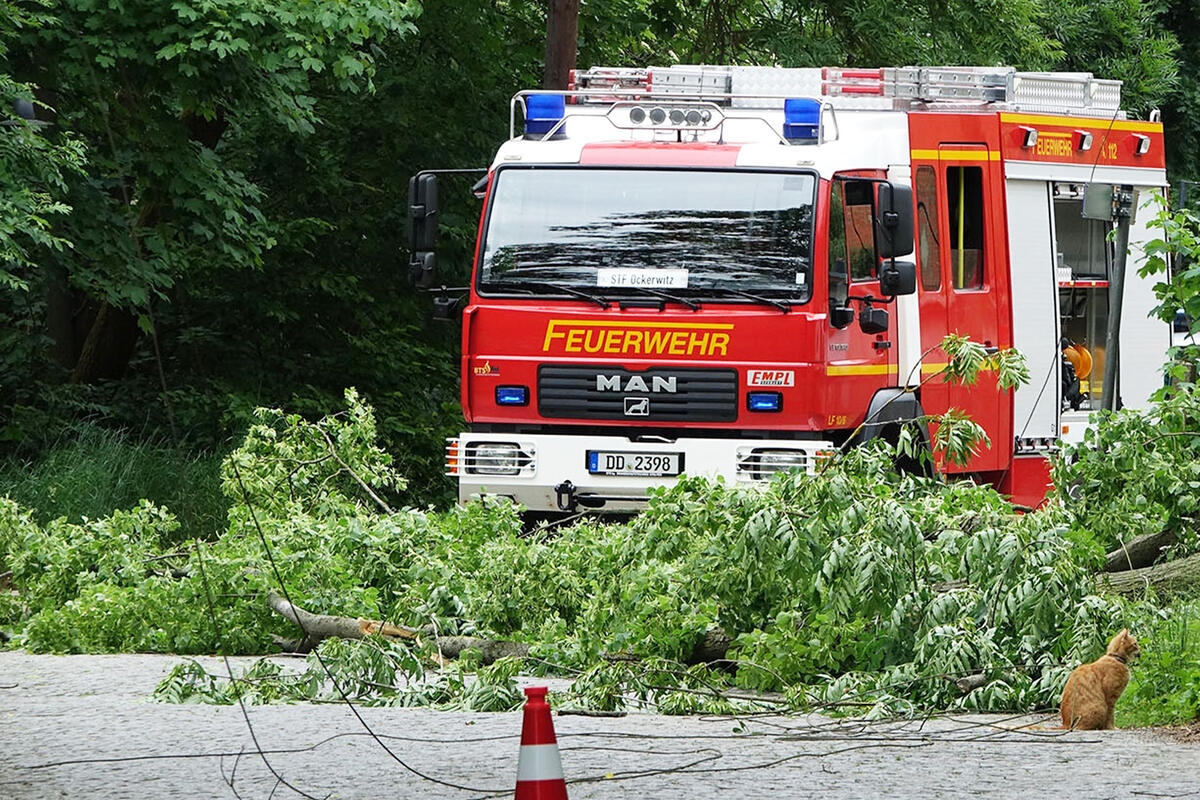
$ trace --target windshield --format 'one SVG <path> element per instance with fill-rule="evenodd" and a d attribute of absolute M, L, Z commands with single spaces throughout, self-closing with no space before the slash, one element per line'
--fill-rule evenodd
<path fill-rule="evenodd" d="M 748 291 L 805 302 L 810 290 L 815 175 L 808 173 L 665 169 L 537 168 L 500 168 L 495 177 L 480 270 L 480 288 L 484 291 L 519 291 L 556 295 L 564 285 L 609 297 L 638 294 L 639 289 L 655 289 L 679 296 L 737 296 L 731 290 Z"/>

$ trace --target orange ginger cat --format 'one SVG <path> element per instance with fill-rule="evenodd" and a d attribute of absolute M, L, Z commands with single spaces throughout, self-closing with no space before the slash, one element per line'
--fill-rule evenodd
<path fill-rule="evenodd" d="M 1062 727 L 1066 729 L 1085 730 L 1108 730 L 1114 728 L 1113 712 L 1116 701 L 1125 689 L 1130 679 L 1129 661 L 1141 655 L 1136 639 L 1124 628 L 1108 644 L 1105 655 L 1095 662 L 1081 665 L 1072 671 L 1064 688 L 1061 706 Z"/>

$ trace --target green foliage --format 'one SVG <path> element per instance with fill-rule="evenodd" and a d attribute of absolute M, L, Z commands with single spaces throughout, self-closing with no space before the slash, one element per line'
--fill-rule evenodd
<path fill-rule="evenodd" d="M 1064 447 L 1052 470 L 1054 484 L 1075 528 L 1089 534 L 1104 552 L 1139 535 L 1169 530 L 1177 533 L 1176 553 L 1185 555 L 1200 550 L 1196 523 L 1200 491 L 1200 397 L 1193 386 L 1181 388 L 1147 411 L 1126 409 L 1116 413 L 1099 412 L 1099 423 L 1088 430 L 1081 444 Z"/>
<path fill-rule="evenodd" d="M 984 428 L 959 409 L 951 408 L 942 414 L 935 417 L 937 425 L 932 432 L 931 443 L 935 452 L 944 453 L 948 462 L 964 466 L 983 448 L 990 448 L 991 441 Z"/>
<path fill-rule="evenodd" d="M 1142 657 L 1132 672 L 1131 682 L 1119 705 L 1124 719 L 1131 725 L 1148 725 L 1200 721 L 1200 603 L 1193 597 L 1146 613 L 1141 631 Z"/>
<path fill-rule="evenodd" d="M 521 662 L 503 659 L 468 674 L 459 664 L 431 676 L 411 649 L 372 637 L 361 640 L 326 639 L 306 660 L 302 671 L 286 670 L 277 660 L 259 659 L 243 670 L 235 671 L 234 676 L 211 674 L 197 660 L 178 663 L 157 686 L 153 696 L 160 702 L 230 704 L 240 701 L 250 704 L 284 702 L 352 700 L 366 705 L 431 706 L 453 710 L 486 712 L 519 710 L 524 701 L 514 679 Z"/>
<path fill-rule="evenodd" d="M 1162 320 L 1174 324 L 1177 313 L 1182 311 L 1188 320 L 1189 342 L 1172 348 L 1166 374 L 1178 384 L 1195 384 L 1197 366 L 1200 362 L 1200 347 L 1193 340 L 1200 331 L 1200 215 L 1188 208 L 1172 210 L 1160 195 L 1152 195 L 1142 208 L 1144 214 L 1157 208 L 1157 212 L 1147 226 L 1161 232 L 1159 237 L 1147 243 L 1145 247 L 1146 259 L 1137 272 L 1141 276 L 1161 275 L 1164 279 L 1153 286 L 1159 304 L 1153 311 Z"/>
<path fill-rule="evenodd" d="M 959 408 L 949 408 L 943 413 L 909 421 L 898 434 L 895 444 L 899 453 L 914 463 L 927 464 L 934 452 L 949 463 L 964 466 L 982 450 L 991 447 L 991 440 L 984 428 Z M 1030 378 L 1026 357 L 1015 348 L 990 349 L 968 337 L 957 334 L 947 334 L 937 346 L 947 355 L 947 363 L 940 371 L 930 374 L 920 381 L 920 387 L 937 378 L 958 385 L 975 386 L 981 371 L 994 371 L 998 390 L 1006 391 L 1028 382 Z M 927 442 L 924 430 L 928 426 L 933 431 Z"/>
<path fill-rule="evenodd" d="M 72 210 L 63 201 L 67 175 L 80 169 L 85 157 L 81 142 L 69 138 L 56 144 L 42 136 L 35 125 L 17 116 L 12 106 L 13 98 L 33 102 L 33 86 L 13 80 L 6 68 L 10 43 L 24 32 L 35 30 L 51 19 L 38 4 L 22 5 L 5 0 L 0 3 L 0 97 L 5 99 L 0 106 L 0 289 L 25 290 L 29 284 L 18 273 L 35 265 L 46 250 L 59 250 L 71 244 L 51 231 L 51 219 Z"/>
<path fill-rule="evenodd" d="M 215 536 L 224 527 L 228 503 L 221 493 L 219 469 L 221 460 L 216 454 L 193 454 L 160 442 L 135 441 L 129 434 L 111 431 L 86 423 L 68 431 L 34 460 L 15 455 L 0 463 L 0 496 L 7 496 L 23 506 L 37 510 L 37 519 L 43 523 L 61 517 L 71 522 L 104 517 L 114 509 L 134 507 L 143 499 L 171 510 L 180 525 L 173 538 L 179 541 Z"/>
<path fill-rule="evenodd" d="M 792 707 L 850 710 L 876 715 L 937 708 L 1026 709 L 1054 705 L 1070 665 L 1094 658 L 1115 629 L 1144 621 L 1147 607 L 1088 594 L 1096 553 L 1069 533 L 1072 515 L 1057 505 L 1021 516 L 988 487 L 896 473 L 893 452 L 877 442 L 835 459 L 820 477 L 785 472 L 758 490 L 689 478 L 656 494 L 644 513 L 624 523 L 583 522 L 552 534 L 522 535 L 516 508 L 506 503 L 477 504 L 440 514 L 408 509 L 388 511 L 403 483 L 377 444 L 373 412 L 350 391 L 346 411 L 312 422 L 266 409 L 222 470 L 231 505 L 226 532 L 210 543 L 177 544 L 174 518 L 148 503 L 99 521 L 38 523 L 11 500 L 0 503 L 0 557 L 18 594 L 0 609 L 31 650 L 264 653 L 271 634 L 296 636 L 293 627 L 266 609 L 265 594 L 276 586 L 275 567 L 293 601 L 315 612 L 388 619 L 417 628 L 534 643 L 534 658 L 480 666 L 478 654 L 429 673 L 436 650 L 376 642 L 325 642 L 320 650 L 344 691 L 363 702 L 504 710 L 521 704 L 512 678 L 520 668 L 576 677 L 558 703 L 609 709 L 632 703 L 674 713 L 744 710 L 756 704 L 730 696 L 731 688 L 783 691 Z M 322 668 L 311 663 L 297 676 L 263 662 L 233 684 L 182 666 L 158 690 L 163 699 L 218 702 L 323 699 L 337 690 Z M 683 666 L 698 644 L 719 629 L 733 637 L 728 671 Z M 963 697 L 948 679 L 980 672 L 995 680 Z"/>

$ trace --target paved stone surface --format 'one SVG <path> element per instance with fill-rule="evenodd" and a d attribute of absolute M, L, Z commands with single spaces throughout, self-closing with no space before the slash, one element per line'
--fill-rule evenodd
<path fill-rule="evenodd" d="M 1200 797 L 1200 748 L 1139 731 L 1058 734 L 995 729 L 999 718 L 974 716 L 921 722 L 865 724 L 812 717 L 744 720 L 685 718 L 637 714 L 621 718 L 555 717 L 567 779 L 593 779 L 569 786 L 573 800 L 584 798 L 822 797 L 871 798 L 900 797 L 1109 798 Z M 53 657 L 0 651 L 0 799 L 83 798 L 294 798 L 302 795 L 280 785 L 262 763 L 239 707 L 155 704 L 148 698 L 155 685 L 179 658 L 141 655 Z M 359 713 L 407 768 L 385 753 L 344 705 L 250 706 L 253 731 L 274 770 L 294 788 L 316 798 L 468 798 L 511 793 L 516 772 L 520 714 L 469 714 L 410 709 L 363 708 Z M 74 759 L 115 759 L 104 763 L 45 765 Z M 211 672 L 224 671 L 218 659 L 203 659 Z"/>

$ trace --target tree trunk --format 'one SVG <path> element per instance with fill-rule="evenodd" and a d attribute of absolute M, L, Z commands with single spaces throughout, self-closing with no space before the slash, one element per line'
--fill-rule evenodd
<path fill-rule="evenodd" d="M 1111 573 L 1151 566 L 1162 555 L 1162 551 L 1176 542 L 1176 534 L 1172 531 L 1162 531 L 1158 533 L 1143 535 L 1123 544 L 1115 550 L 1107 554 L 1103 571 Z"/>
<path fill-rule="evenodd" d="M 82 314 L 84 304 L 68 286 L 66 272 L 62 267 L 55 266 L 47 269 L 45 329 L 52 343 L 51 352 L 54 359 L 64 368 L 72 369 L 78 361 L 81 336 L 79 330 L 79 318 Z"/>
<path fill-rule="evenodd" d="M 1102 591 L 1121 594 L 1133 593 L 1149 587 L 1164 590 L 1178 590 L 1190 587 L 1200 586 L 1200 554 L 1144 568 L 1112 573 L 1103 573 L 1097 577 L 1097 588 Z"/>
<path fill-rule="evenodd" d="M 569 81 L 569 73 L 576 65 L 579 0 L 550 0 L 548 13 L 544 81 L 543 86 L 547 89 L 567 89 Z"/>
<path fill-rule="evenodd" d="M 80 349 L 79 356 L 71 375 L 71 382 L 88 384 L 98 380 L 117 378 L 123 375 L 133 354 L 138 334 L 137 320 L 134 316 L 107 303 L 102 303 Z"/>
<path fill-rule="evenodd" d="M 447 659 L 457 659 L 466 649 L 475 648 L 482 652 L 483 663 L 489 664 L 500 658 L 507 657 L 523 658 L 529 655 L 530 644 L 503 640 L 496 640 L 465 636 L 436 636 L 434 640 L 440 654 Z"/>

